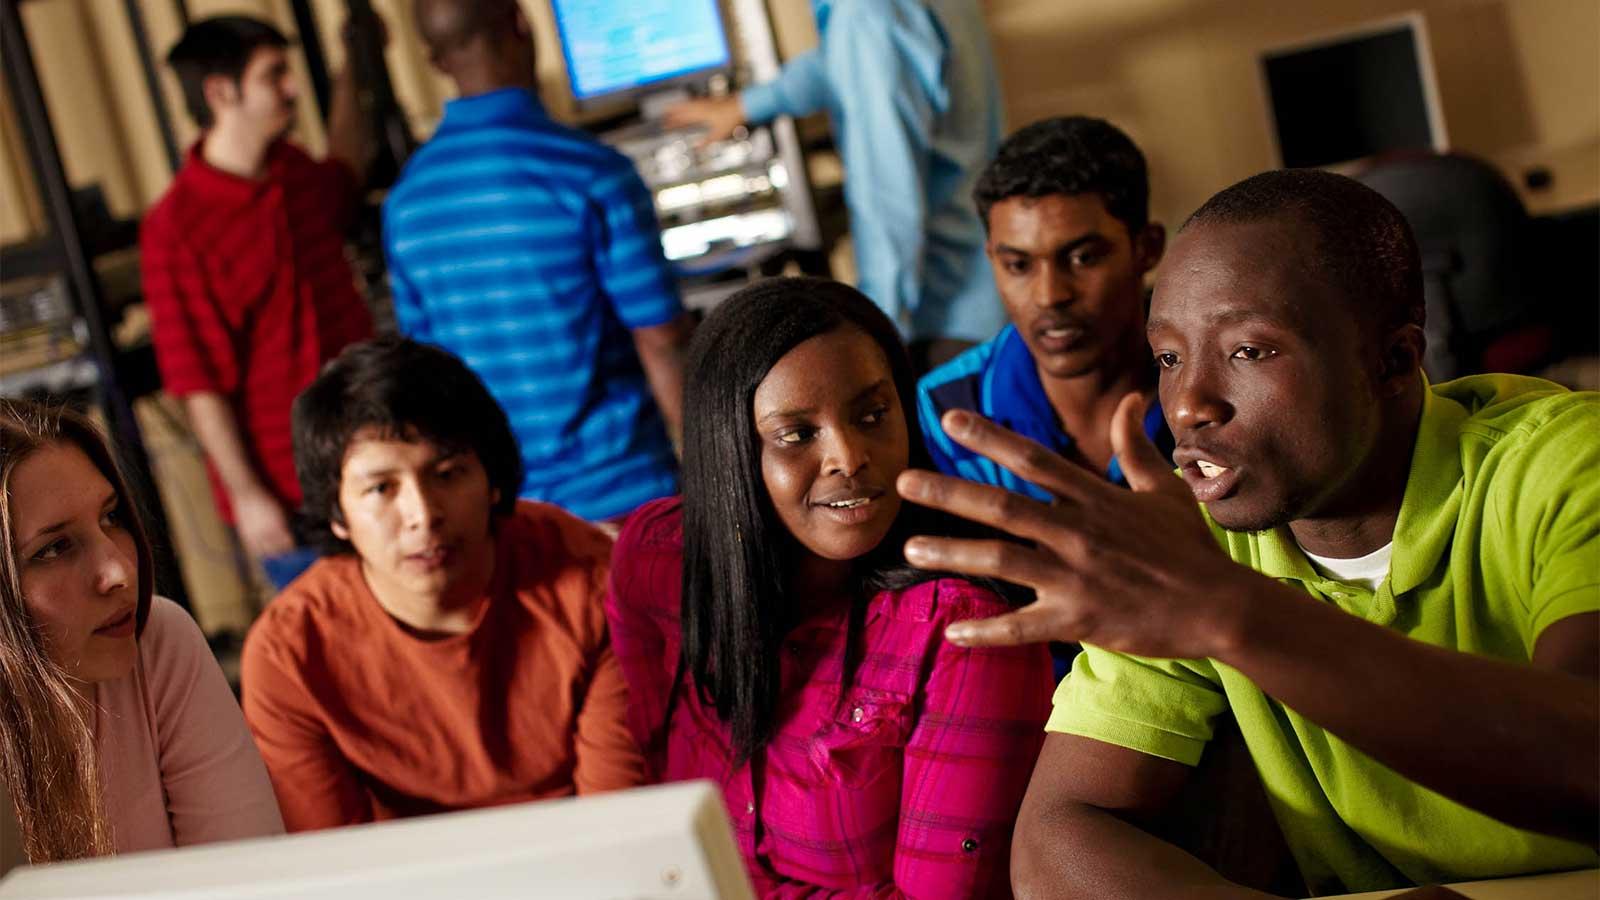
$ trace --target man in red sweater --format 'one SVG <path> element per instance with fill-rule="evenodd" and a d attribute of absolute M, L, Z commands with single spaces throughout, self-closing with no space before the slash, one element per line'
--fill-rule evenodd
<path fill-rule="evenodd" d="M 187 108 L 203 131 L 167 191 L 148 214 L 142 229 L 142 278 L 158 363 L 166 391 L 180 398 L 205 453 L 219 510 L 235 526 L 244 548 L 281 586 L 312 558 L 299 547 L 289 519 L 301 500 L 290 449 L 289 410 L 293 398 L 340 349 L 371 334 L 372 322 L 345 257 L 343 234 L 358 208 L 370 143 L 348 70 L 337 80 L 328 127 L 328 157 L 318 162 L 284 138 L 294 122 L 297 89 L 289 68 L 285 36 L 264 22 L 242 17 L 217 17 L 193 23 L 167 56 L 184 89 Z"/>

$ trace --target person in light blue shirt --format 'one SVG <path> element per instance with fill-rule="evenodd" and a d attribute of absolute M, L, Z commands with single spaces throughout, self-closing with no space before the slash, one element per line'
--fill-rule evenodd
<path fill-rule="evenodd" d="M 781 116 L 801 116 L 822 110 L 829 112 L 845 170 L 844 191 L 857 263 L 859 288 L 887 312 L 913 345 L 914 354 L 940 362 L 964 346 L 991 338 L 1006 320 L 984 259 L 984 231 L 970 199 L 977 172 L 995 153 L 1002 135 L 1001 100 L 987 31 L 976 0 L 812 0 L 821 42 L 816 49 L 790 61 L 775 80 L 747 88 L 739 96 L 688 101 L 668 110 L 666 122 L 671 126 L 703 125 L 711 140 L 724 137 L 745 121 L 760 124 Z"/>
<path fill-rule="evenodd" d="M 405 335 L 456 353 L 480 377 L 507 413 L 520 446 L 525 472 L 520 496 L 552 503 L 593 522 L 616 522 L 644 502 L 677 492 L 678 469 L 670 434 L 678 431 L 681 416 L 683 352 L 691 327 L 663 254 L 650 194 L 627 158 L 588 135 L 552 121 L 535 95 L 532 32 L 516 0 L 418 0 L 416 20 L 433 62 L 457 84 L 461 98 L 449 102 L 433 138 L 413 155 L 384 204 L 384 240 L 397 323 Z"/>

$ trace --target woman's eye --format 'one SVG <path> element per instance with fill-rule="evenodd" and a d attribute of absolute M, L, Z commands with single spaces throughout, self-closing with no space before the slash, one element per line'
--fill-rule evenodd
<path fill-rule="evenodd" d="M 863 416 L 862 421 L 867 424 L 876 424 L 881 422 L 886 418 L 888 410 L 888 406 L 881 406 L 868 412 Z"/>
<path fill-rule="evenodd" d="M 392 485 L 388 482 L 380 482 L 369 486 L 363 493 L 366 495 L 377 496 L 382 496 L 388 494 Z"/>
<path fill-rule="evenodd" d="M 1249 345 L 1245 345 L 1238 348 L 1233 354 L 1233 358 L 1251 361 L 1262 361 L 1276 355 L 1276 351 Z"/>
<path fill-rule="evenodd" d="M 43 547 L 33 555 L 32 559 L 36 561 L 48 561 L 59 557 L 65 553 L 71 544 L 67 538 L 60 538 Z"/>
<path fill-rule="evenodd" d="M 810 435 L 809 429 L 795 429 L 781 433 L 776 436 L 777 443 L 788 445 L 797 445 L 804 442 Z"/>
<path fill-rule="evenodd" d="M 124 521 L 123 511 L 119 508 L 113 508 L 105 513 L 102 517 L 102 527 L 109 528 L 119 528 L 123 527 Z"/>
<path fill-rule="evenodd" d="M 1162 352 L 1155 355 L 1155 360 L 1160 367 L 1164 369 L 1170 369 L 1176 366 L 1179 360 L 1176 354 L 1169 352 Z"/>

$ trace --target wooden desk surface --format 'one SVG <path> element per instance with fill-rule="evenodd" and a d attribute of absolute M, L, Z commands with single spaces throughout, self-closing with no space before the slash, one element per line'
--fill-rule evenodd
<path fill-rule="evenodd" d="M 1471 900 L 1600 900 L 1600 870 L 1579 871 L 1454 884 L 1447 886 L 1450 890 Z M 1381 898 L 1397 900 L 1411 896 L 1409 891 L 1380 891 L 1321 898 L 1321 900 L 1377 900 Z"/>

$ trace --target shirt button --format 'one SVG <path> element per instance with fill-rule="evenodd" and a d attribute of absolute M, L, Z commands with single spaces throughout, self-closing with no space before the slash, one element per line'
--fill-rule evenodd
<path fill-rule="evenodd" d="M 747 802 L 745 811 L 747 815 L 754 813 L 755 809 L 755 805 L 753 801 Z"/>
<path fill-rule="evenodd" d="M 864 719 L 864 710 L 860 707 L 855 707 L 851 713 L 852 722 L 859 723 Z"/>
<path fill-rule="evenodd" d="M 1335 591 L 1330 594 L 1333 598 L 1342 600 L 1350 598 L 1350 594 L 1340 591 Z"/>
<path fill-rule="evenodd" d="M 979 845 L 977 840 L 972 838 L 968 838 L 963 841 L 961 846 L 963 851 L 967 853 L 975 852 Z"/>

